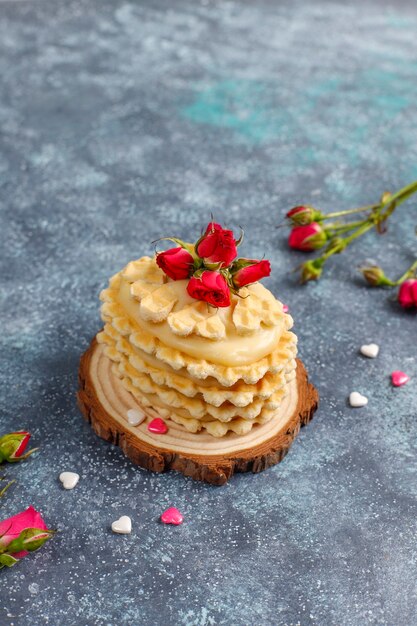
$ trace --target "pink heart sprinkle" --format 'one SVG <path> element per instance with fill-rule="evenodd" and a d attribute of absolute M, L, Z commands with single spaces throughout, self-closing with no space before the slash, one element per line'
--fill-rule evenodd
<path fill-rule="evenodd" d="M 168 430 L 168 428 L 166 424 L 163 419 L 159 418 L 154 418 L 148 425 L 147 427 L 150 432 L 157 434 L 165 434 Z"/>
<path fill-rule="evenodd" d="M 183 516 L 178 509 L 174 507 L 170 507 L 163 513 L 160 518 L 163 523 L 166 524 L 179 525 L 183 523 Z"/>
<path fill-rule="evenodd" d="M 393 386 L 398 387 L 403 385 L 407 383 L 410 379 L 410 377 L 405 373 L 401 371 L 393 371 L 391 375 L 392 382 Z"/>
<path fill-rule="evenodd" d="M 284 313 L 288 313 L 289 309 L 289 306 L 285 304 L 283 304 L 283 311 Z"/>

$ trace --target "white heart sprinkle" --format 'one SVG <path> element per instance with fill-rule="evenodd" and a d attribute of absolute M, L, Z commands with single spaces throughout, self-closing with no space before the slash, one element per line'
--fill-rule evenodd
<path fill-rule="evenodd" d="M 358 407 L 362 407 L 368 404 L 368 398 L 358 392 L 354 392 L 350 393 L 349 400 L 351 406 L 356 408 Z"/>
<path fill-rule="evenodd" d="M 361 354 L 369 358 L 376 358 L 379 352 L 379 347 L 378 345 L 374 343 L 369 343 L 371 344 L 365 344 L 361 346 L 360 350 Z"/>
<path fill-rule="evenodd" d="M 127 414 L 128 423 L 133 426 L 136 426 L 143 422 L 146 416 L 142 411 L 137 410 L 133 409 L 128 409 Z"/>
<path fill-rule="evenodd" d="M 130 534 L 132 530 L 132 524 L 131 520 L 129 516 L 121 516 L 120 518 L 112 523 L 111 528 L 114 533 L 121 534 Z"/>
<path fill-rule="evenodd" d="M 65 471 L 59 475 L 59 479 L 63 485 L 64 488 L 68 490 L 72 489 L 76 486 L 79 481 L 80 477 L 78 473 L 73 472 Z"/>

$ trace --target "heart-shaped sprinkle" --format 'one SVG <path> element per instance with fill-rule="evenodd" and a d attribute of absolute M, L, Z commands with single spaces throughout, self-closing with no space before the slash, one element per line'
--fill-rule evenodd
<path fill-rule="evenodd" d="M 398 387 L 403 385 L 409 382 L 410 378 L 407 374 L 401 371 L 393 371 L 391 375 L 392 382 L 393 386 Z"/>
<path fill-rule="evenodd" d="M 79 474 L 78 474 L 74 472 L 64 471 L 59 475 L 59 479 L 63 485 L 64 489 L 70 490 L 74 488 L 77 484 L 78 483 L 80 478 Z"/>
<path fill-rule="evenodd" d="M 289 306 L 285 304 L 283 304 L 283 311 L 284 313 L 288 313 L 289 309 Z"/>
<path fill-rule="evenodd" d="M 361 346 L 360 350 L 361 354 L 369 358 L 376 358 L 379 352 L 379 347 L 378 345 L 374 343 L 369 343 L 371 344 L 365 344 Z"/>
<path fill-rule="evenodd" d="M 183 523 L 183 516 L 178 509 L 174 507 L 170 507 L 163 513 L 160 518 L 163 523 L 166 524 L 179 525 Z"/>
<path fill-rule="evenodd" d="M 132 524 L 130 516 L 121 516 L 120 518 L 112 523 L 111 528 L 114 533 L 121 534 L 130 534 L 132 530 Z"/>
<path fill-rule="evenodd" d="M 368 404 L 368 398 L 358 392 L 355 391 L 350 394 L 349 398 L 349 402 L 351 406 L 357 408 L 362 407 Z"/>
<path fill-rule="evenodd" d="M 143 412 L 135 409 L 129 409 L 127 412 L 127 419 L 129 424 L 133 426 L 137 426 L 144 421 L 144 420 L 146 416 Z"/>
<path fill-rule="evenodd" d="M 147 427 L 150 432 L 157 434 L 165 434 L 168 430 L 168 428 L 164 420 L 160 418 L 154 418 L 148 425 Z"/>

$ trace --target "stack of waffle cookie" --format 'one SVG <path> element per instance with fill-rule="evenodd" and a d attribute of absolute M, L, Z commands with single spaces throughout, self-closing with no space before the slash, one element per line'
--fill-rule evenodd
<path fill-rule="evenodd" d="M 145 413 L 157 414 L 166 420 L 176 422 L 192 433 L 206 432 L 214 437 L 223 437 L 230 432 L 240 435 L 246 434 L 257 424 L 263 424 L 273 419 L 289 390 L 289 385 L 296 375 L 296 336 L 291 332 L 292 318 L 283 312 L 283 306 L 265 287 L 256 283 L 240 290 L 239 296 L 233 295 L 230 307 L 218 309 L 190 297 L 186 290 L 187 281 L 171 281 L 157 265 L 154 258 L 144 257 L 130 263 L 120 272 L 111 278 L 109 287 L 101 293 L 104 328 L 96 337 L 112 363 L 113 371 L 141 405 Z"/>

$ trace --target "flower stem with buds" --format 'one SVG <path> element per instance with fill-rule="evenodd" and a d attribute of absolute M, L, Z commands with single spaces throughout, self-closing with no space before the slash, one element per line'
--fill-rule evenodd
<path fill-rule="evenodd" d="M 287 213 L 287 217 L 295 226 L 290 233 L 289 242 L 290 247 L 304 251 L 311 251 L 327 245 L 322 255 L 301 265 L 301 281 L 317 280 L 321 276 L 325 262 L 333 255 L 341 253 L 355 240 L 374 228 L 381 234 L 385 232 L 385 224 L 397 207 L 417 192 L 417 181 L 415 181 L 392 194 L 388 192 L 383 193 L 379 203 L 342 211 L 325 214 L 309 206 L 299 206 Z M 415 275 L 417 267 L 417 260 L 397 281 L 393 281 L 386 277 L 382 269 L 377 266 L 365 267 L 361 269 L 368 282 L 374 286 L 396 286 Z M 344 223 L 322 224 L 325 220 L 352 215 L 358 213 L 365 213 L 362 219 Z M 301 218 L 305 220 L 303 228 L 299 226 Z M 311 245 L 314 236 L 315 246 Z"/>

